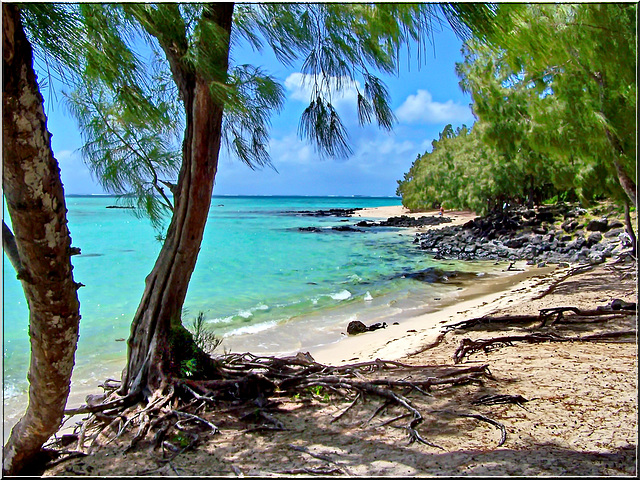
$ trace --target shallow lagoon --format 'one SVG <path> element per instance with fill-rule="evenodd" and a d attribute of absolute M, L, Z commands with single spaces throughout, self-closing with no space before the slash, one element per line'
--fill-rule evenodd
<path fill-rule="evenodd" d="M 490 264 L 455 262 L 436 262 L 415 247 L 410 236 L 397 229 L 373 228 L 358 232 L 337 232 L 330 227 L 356 223 L 362 219 L 304 215 L 295 212 L 345 208 L 365 208 L 401 204 L 398 198 L 348 197 L 214 197 L 197 266 L 190 284 L 183 315 L 186 325 L 202 311 L 210 327 L 224 339 L 220 349 L 270 354 L 289 353 L 338 341 L 349 320 L 394 322 L 437 306 L 446 297 L 461 288 L 458 284 L 431 284 L 405 277 L 409 273 L 434 267 L 482 274 L 494 268 Z M 69 196 L 67 200 L 69 224 L 74 246 L 81 247 L 82 254 L 73 258 L 75 280 L 86 285 L 79 290 L 82 319 L 72 387 L 76 397 L 83 391 L 98 391 L 98 384 L 108 378 L 118 378 L 124 363 L 130 323 L 143 291 L 145 278 L 152 268 L 160 246 L 148 221 L 134 216 L 131 210 L 105 207 L 117 205 L 116 198 L 108 196 Z M 20 284 L 5 256 L 3 276 L 4 378 L 5 434 L 25 408 L 28 385 L 26 378 L 29 359 L 28 312 Z M 322 232 L 300 231 L 305 227 L 320 227 Z"/>

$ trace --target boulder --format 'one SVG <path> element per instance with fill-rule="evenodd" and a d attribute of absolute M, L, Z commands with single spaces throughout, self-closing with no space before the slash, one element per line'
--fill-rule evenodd
<path fill-rule="evenodd" d="M 615 219 L 608 223 L 609 230 L 610 229 L 619 228 L 624 227 L 624 224 L 620 221 Z"/>
<path fill-rule="evenodd" d="M 561 226 L 561 227 L 565 232 L 570 233 L 576 230 L 579 226 L 579 222 L 576 220 L 566 220 Z"/>
<path fill-rule="evenodd" d="M 589 222 L 586 227 L 587 231 L 592 231 L 605 232 L 609 230 L 608 221 L 607 219 L 603 219 L 599 220 L 595 219 Z"/>
<path fill-rule="evenodd" d="M 347 329 L 347 333 L 350 335 L 356 335 L 362 333 L 369 331 L 368 330 L 365 324 L 359 321 L 351 321 L 348 325 Z"/>
<path fill-rule="evenodd" d="M 598 243 L 603 239 L 603 234 L 597 231 L 593 233 L 587 238 L 587 247 L 591 247 Z"/>

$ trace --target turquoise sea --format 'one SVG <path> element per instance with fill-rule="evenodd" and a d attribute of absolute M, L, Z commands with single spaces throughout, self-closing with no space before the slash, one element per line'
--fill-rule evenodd
<path fill-rule="evenodd" d="M 213 199 L 201 250 L 185 303 L 184 320 L 187 325 L 202 311 L 210 327 L 224 339 L 220 349 L 274 354 L 295 352 L 339 340 L 349 321 L 357 319 L 369 324 L 375 321 L 392 322 L 419 313 L 461 287 L 458 283 L 431 283 L 410 278 L 407 274 L 435 267 L 481 275 L 495 267 L 482 263 L 436 262 L 412 244 L 413 236 L 400 229 L 378 227 L 359 232 L 339 232 L 330 227 L 354 224 L 362 219 L 306 216 L 297 212 L 344 208 L 365 208 L 400 204 L 399 198 L 339 197 L 242 197 L 224 196 Z M 83 254 L 73 257 L 75 280 L 85 285 L 79 292 L 82 316 L 76 362 L 72 384 L 74 389 L 99 391 L 98 384 L 108 378 L 118 378 L 124 362 L 130 323 L 143 291 L 145 278 L 152 268 L 160 247 L 149 221 L 135 217 L 130 210 L 105 208 L 117 204 L 115 196 L 68 196 L 67 203 L 69 224 L 74 246 L 80 247 Z M 9 261 L 4 256 L 3 275 L 3 326 L 5 434 L 21 414 L 26 404 L 28 384 L 26 378 L 29 360 L 28 313 L 22 290 Z M 322 232 L 301 231 L 299 227 L 320 227 Z"/>

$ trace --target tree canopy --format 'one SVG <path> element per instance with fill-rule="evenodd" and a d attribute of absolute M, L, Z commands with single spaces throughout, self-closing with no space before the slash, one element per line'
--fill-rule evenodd
<path fill-rule="evenodd" d="M 553 5 L 541 4 L 510 10 L 508 27 L 497 42 L 489 43 L 472 39 L 463 46 L 464 61 L 456 66 L 461 87 L 472 95 L 474 112 L 477 120 L 470 133 L 466 132 L 454 141 L 438 142 L 438 148 L 416 160 L 411 170 L 399 184 L 398 192 L 407 206 L 416 209 L 432 203 L 445 202 L 452 207 L 477 209 L 480 213 L 508 198 L 522 202 L 555 197 L 578 198 L 584 202 L 604 197 L 635 204 L 636 109 L 635 44 L 636 6 L 631 4 L 589 4 Z M 456 185 L 451 191 L 427 179 L 430 174 L 448 178 L 448 185 Z M 440 160 L 444 154 L 459 168 L 445 169 Z M 466 175 L 478 165 L 484 166 L 480 175 Z M 469 154 L 464 154 L 461 144 L 474 143 Z M 478 182 L 491 188 L 478 189 Z M 456 194 L 456 190 L 466 190 L 466 194 Z"/>

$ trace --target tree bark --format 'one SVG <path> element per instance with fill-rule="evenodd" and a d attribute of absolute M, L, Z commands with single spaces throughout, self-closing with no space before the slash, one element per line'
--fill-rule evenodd
<path fill-rule="evenodd" d="M 31 358 L 29 372 L 29 401 L 25 414 L 14 427 L 4 449 L 3 470 L 4 475 L 17 475 L 29 464 L 50 436 L 58 430 L 69 393 L 80 319 L 77 291 L 78 285 L 73 280 L 71 260 L 71 240 L 67 226 L 65 198 L 58 165 L 51 150 L 50 134 L 47 130 L 43 104 L 33 67 L 32 48 L 23 30 L 18 4 L 2 3 L 3 31 L 3 188 L 15 235 L 15 243 L 22 268 L 19 276 L 29 308 L 29 331 L 31 346 Z"/>
<path fill-rule="evenodd" d="M 634 228 L 630 213 L 630 207 L 628 202 L 625 202 L 624 207 L 625 213 L 625 217 L 626 229 L 631 239 L 632 243 L 632 254 L 635 258 L 637 254 L 637 238 L 635 234 Z"/>
<path fill-rule="evenodd" d="M 174 38 L 171 45 L 163 44 L 164 37 L 156 35 L 169 61 L 174 79 L 179 88 L 186 114 L 186 126 L 183 147 L 183 158 L 175 195 L 174 211 L 163 246 L 153 269 L 146 279 L 146 287 L 134 318 L 128 343 L 127 365 L 122 378 L 121 395 L 136 396 L 147 396 L 152 392 L 163 387 L 170 378 L 179 376 L 182 362 L 195 358 L 199 368 L 209 358 L 196 347 L 190 334 L 182 325 L 181 314 L 189 282 L 195 267 L 210 206 L 221 141 L 224 104 L 211 96 L 210 81 L 226 82 L 229 48 L 228 42 L 220 48 L 220 56 L 215 60 L 219 78 L 209 78 L 181 63 L 180 53 Z M 233 3 L 207 4 L 202 18 L 214 22 L 229 35 L 231 30 Z"/>

